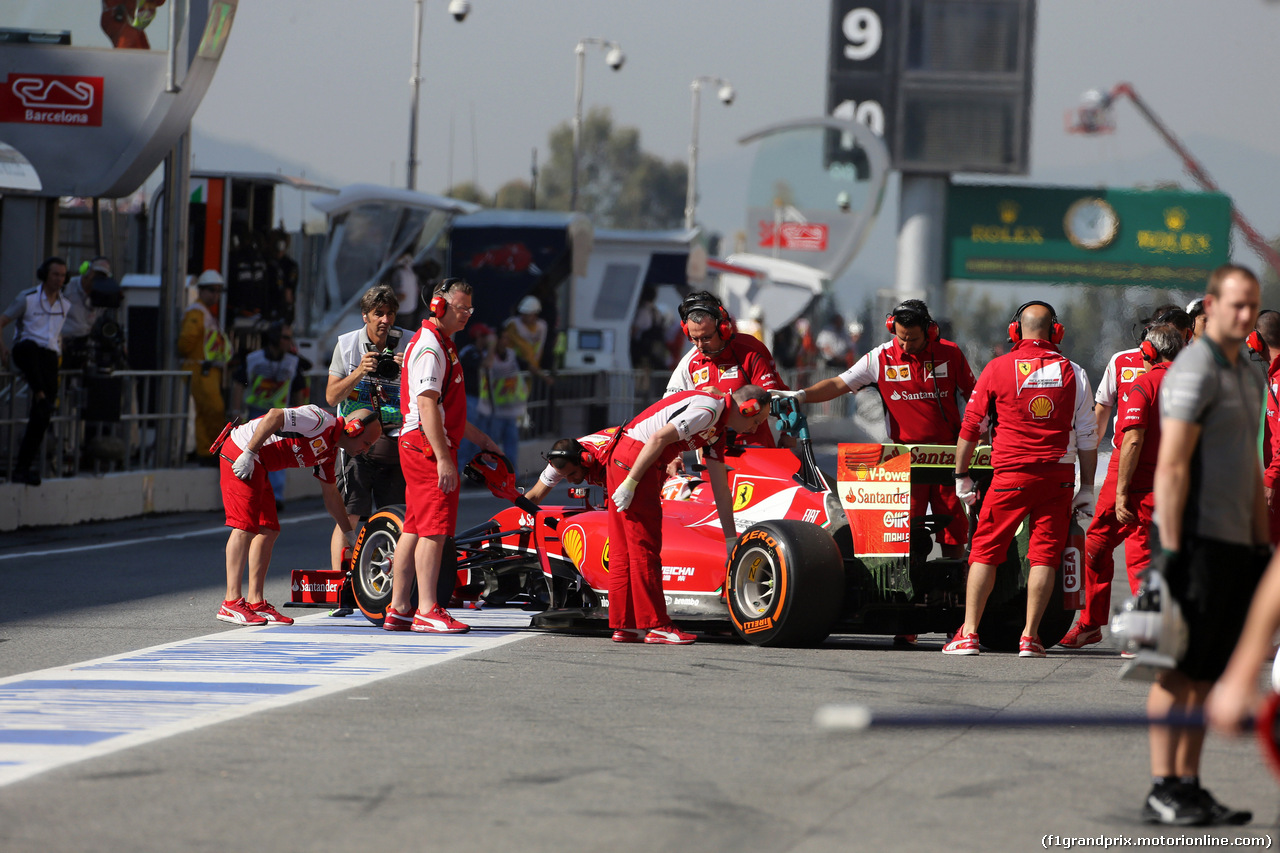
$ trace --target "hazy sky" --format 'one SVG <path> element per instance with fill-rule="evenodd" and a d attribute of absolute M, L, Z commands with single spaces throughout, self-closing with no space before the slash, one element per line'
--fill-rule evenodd
<path fill-rule="evenodd" d="M 728 109 L 704 89 L 699 160 L 702 222 L 729 235 L 742 229 L 750 154 L 735 139 L 774 121 L 820 115 L 824 102 L 829 0 L 545 0 L 474 0 L 466 23 L 458 24 L 446 13 L 446 0 L 427 0 L 425 11 L 418 188 L 438 193 L 447 183 L 452 124 L 454 182 L 475 178 L 490 193 L 510 178 L 528 178 L 532 149 L 545 159 L 548 131 L 573 114 L 574 46 L 581 37 L 600 36 L 622 43 L 626 66 L 615 74 L 594 49 L 587 56 L 584 104 L 611 107 L 616 123 L 638 127 L 644 148 L 666 159 L 686 159 L 690 133 L 690 82 L 699 74 L 728 77 L 738 92 Z M 1129 104 L 1119 106 L 1117 134 L 1088 139 L 1063 133 L 1063 115 L 1085 89 L 1129 81 L 1181 137 L 1227 139 L 1271 155 L 1280 155 L 1280 116 L 1274 92 L 1280 41 L 1280 4 L 1263 0 L 1041 0 L 1038 11 L 1032 141 L 1032 178 L 1070 171 L 1089 183 L 1128 184 L 1122 163 L 1161 156 L 1170 180 L 1181 177 L 1178 162 Z M 403 186 L 407 151 L 413 0 L 242 0 L 222 64 L 194 122 L 203 133 L 264 148 L 338 183 L 365 181 Z M 896 206 L 889 204 L 862 258 L 872 276 L 891 276 Z M 1280 191 L 1272 209 L 1245 211 L 1264 230 L 1280 227 Z M 197 167 L 234 167 L 203 160 L 197 147 Z M 1280 176 L 1265 174 L 1256 179 L 1280 187 Z"/>

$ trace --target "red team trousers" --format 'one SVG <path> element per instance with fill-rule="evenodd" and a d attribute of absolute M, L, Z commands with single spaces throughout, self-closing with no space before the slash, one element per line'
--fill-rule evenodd
<path fill-rule="evenodd" d="M 662 585 L 661 556 L 662 534 L 662 513 L 660 492 L 663 478 L 663 463 L 655 462 L 640 480 L 628 510 L 619 511 L 611 498 L 607 498 L 609 541 L 609 624 L 612 629 L 650 629 L 670 625 Z M 611 496 L 629 475 L 631 466 L 644 444 L 623 435 L 614 447 L 607 465 L 607 495 Z"/>
<path fill-rule="evenodd" d="M 1114 575 L 1114 550 L 1121 542 L 1125 542 L 1125 558 L 1130 590 L 1136 595 L 1139 583 L 1138 574 L 1147 568 L 1151 559 L 1151 528 L 1154 510 L 1154 492 L 1130 493 L 1130 507 L 1139 518 L 1133 525 L 1122 525 L 1115 515 L 1115 497 L 1116 479 L 1109 473 L 1101 489 L 1095 509 L 1094 519 L 1087 532 L 1084 577 L 1086 602 L 1081 622 L 1090 627 L 1100 627 L 1107 624 L 1110 614 L 1111 585 Z"/>

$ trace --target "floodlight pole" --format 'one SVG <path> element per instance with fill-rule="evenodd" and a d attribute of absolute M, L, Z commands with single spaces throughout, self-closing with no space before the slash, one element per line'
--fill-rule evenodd
<path fill-rule="evenodd" d="M 722 95 L 727 107 L 732 101 L 733 93 L 731 84 L 726 79 L 713 76 L 700 76 L 692 81 L 692 125 L 687 182 L 686 202 L 684 212 L 684 226 L 686 230 L 693 229 L 695 222 L 695 213 L 697 201 L 697 170 L 700 112 L 700 92 L 703 82 L 713 83 L 721 87 L 721 92 L 727 92 L 727 99 Z"/>
<path fill-rule="evenodd" d="M 619 44 L 606 38 L 588 37 L 579 41 L 575 48 L 576 64 L 573 124 L 571 179 L 569 210 L 575 212 L 578 193 L 578 166 L 580 154 L 582 115 L 583 88 L 586 46 L 590 44 L 600 45 L 601 49 L 609 51 L 610 63 L 614 70 L 620 70 L 622 63 L 622 52 Z"/>

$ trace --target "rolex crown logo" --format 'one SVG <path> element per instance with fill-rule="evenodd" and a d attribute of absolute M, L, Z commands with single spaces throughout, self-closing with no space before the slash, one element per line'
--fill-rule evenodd
<path fill-rule="evenodd" d="M 1020 205 L 1012 200 L 1002 200 L 998 205 L 998 210 L 1000 221 L 1006 225 L 1010 225 L 1017 221 L 1020 210 Z"/>
<path fill-rule="evenodd" d="M 1167 228 L 1172 231 L 1179 231 L 1185 228 L 1187 220 L 1187 213 L 1185 209 L 1180 207 L 1174 207 L 1164 210 L 1164 219 Z"/>

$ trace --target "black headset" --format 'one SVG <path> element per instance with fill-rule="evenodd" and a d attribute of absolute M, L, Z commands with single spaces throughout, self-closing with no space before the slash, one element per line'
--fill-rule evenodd
<path fill-rule="evenodd" d="M 556 460 L 563 460 L 577 464 L 583 467 L 589 467 L 594 458 L 577 440 L 572 440 L 569 448 L 557 450 L 553 449 L 541 455 L 558 470 L 560 466 L 556 464 Z"/>
<path fill-rule="evenodd" d="M 61 265 L 67 267 L 66 261 L 59 257 L 55 256 L 51 256 L 45 260 L 37 269 L 35 273 L 37 279 L 42 283 L 46 281 L 49 273 L 53 265 Z"/>

